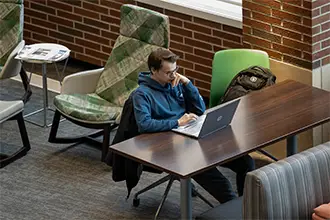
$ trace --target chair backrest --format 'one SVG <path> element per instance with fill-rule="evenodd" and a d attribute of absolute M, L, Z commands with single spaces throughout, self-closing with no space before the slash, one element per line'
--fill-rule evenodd
<path fill-rule="evenodd" d="M 23 15 L 23 0 L 0 0 L 0 76 L 3 75 L 2 71 L 10 55 L 12 55 L 12 52 L 16 47 L 23 39 L 23 24 L 24 20 Z M 10 76 L 7 72 L 6 76 Z"/>
<path fill-rule="evenodd" d="M 120 34 L 116 41 L 110 56 L 102 73 L 96 88 L 96 93 L 103 98 L 112 103 L 118 106 L 123 106 L 132 91 L 138 87 L 138 74 L 143 71 L 148 71 L 147 60 L 150 53 L 154 50 L 161 47 L 168 48 L 169 46 L 169 19 L 166 15 L 133 5 L 126 4 L 121 7 L 121 15 Z"/>
<path fill-rule="evenodd" d="M 23 39 L 14 49 L 10 54 L 8 57 L 6 62 L 0 71 L 0 80 L 10 78 L 15 76 L 19 74 L 22 66 L 22 64 L 20 60 L 15 59 L 15 57 L 20 50 L 24 48 L 25 42 Z"/>
<path fill-rule="evenodd" d="M 311 219 L 313 209 L 320 205 L 330 201 L 330 142 L 312 148 L 254 171 L 248 173 L 245 181 L 243 209 L 243 215 L 244 219 L 297 219 Z"/>
<path fill-rule="evenodd" d="M 226 50 L 219 51 L 214 54 L 212 69 L 212 73 L 211 86 L 209 108 L 213 107 L 217 105 L 220 99 L 224 94 L 224 93 L 234 76 L 242 70 L 254 65 L 263 66 L 261 67 L 269 68 L 269 58 L 267 53 L 263 51 L 258 50 L 244 49 L 228 49 Z"/>

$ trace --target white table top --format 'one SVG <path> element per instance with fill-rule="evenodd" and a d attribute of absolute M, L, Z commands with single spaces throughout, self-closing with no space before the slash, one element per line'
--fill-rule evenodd
<path fill-rule="evenodd" d="M 15 58 L 18 59 L 22 60 L 29 63 L 40 63 L 38 64 L 47 63 L 52 63 L 61 61 L 67 58 L 70 54 L 70 50 L 66 47 L 62 45 L 53 43 L 36 43 L 38 44 L 26 45 L 18 54 Z M 46 51 L 47 52 L 43 54 L 42 56 L 42 50 Z M 30 55 L 30 54 L 34 54 L 36 55 Z M 29 54 L 29 55 L 28 57 L 27 54 Z"/>

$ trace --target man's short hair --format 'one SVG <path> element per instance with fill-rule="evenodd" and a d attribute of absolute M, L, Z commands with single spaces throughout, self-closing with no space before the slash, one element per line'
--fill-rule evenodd
<path fill-rule="evenodd" d="M 151 72 L 152 74 L 152 69 L 157 70 L 161 69 L 162 67 L 162 63 L 163 61 L 167 61 L 173 63 L 177 61 L 179 57 L 180 56 L 178 56 L 169 50 L 164 48 L 160 48 L 156 50 L 152 51 L 148 58 L 148 65 L 149 69 Z"/>

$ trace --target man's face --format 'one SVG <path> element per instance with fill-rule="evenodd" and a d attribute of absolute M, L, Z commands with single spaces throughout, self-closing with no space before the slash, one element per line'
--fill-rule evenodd
<path fill-rule="evenodd" d="M 171 83 L 175 78 L 175 74 L 178 69 L 176 63 L 177 62 L 172 63 L 167 61 L 164 61 L 163 60 L 161 69 L 154 71 L 153 72 L 154 76 L 157 80 L 157 81 L 163 85 L 164 85 L 167 83 Z"/>

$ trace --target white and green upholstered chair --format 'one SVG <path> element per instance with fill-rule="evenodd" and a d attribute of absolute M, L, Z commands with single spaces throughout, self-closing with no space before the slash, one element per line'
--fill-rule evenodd
<path fill-rule="evenodd" d="M 23 156 L 30 150 L 30 145 L 23 118 L 24 103 L 28 100 L 31 94 L 30 88 L 27 80 L 27 76 L 20 62 L 14 58 L 17 54 L 24 46 L 25 42 L 22 40 L 23 34 L 23 0 L 0 0 L 0 80 L 7 79 L 15 76 L 21 73 L 22 80 L 26 91 L 23 97 L 23 101 L 21 100 L 10 101 L 0 100 L 0 124 L 1 124 L 9 120 L 17 120 L 22 140 L 23 146 L 9 155 L 8 154 L 0 153 L 0 166 L 1 168 Z"/>
<path fill-rule="evenodd" d="M 121 13 L 120 34 L 117 39 L 107 62 L 104 68 L 89 71 L 81 72 L 65 77 L 62 85 L 61 94 L 55 97 L 54 102 L 56 109 L 49 138 L 49 142 L 56 143 L 70 143 L 79 141 L 83 138 L 60 138 L 56 136 L 61 116 L 78 125 L 89 128 L 102 129 L 103 137 L 101 161 L 104 161 L 109 145 L 110 131 L 117 126 L 123 106 L 130 93 L 138 87 L 138 74 L 142 71 L 148 71 L 147 60 L 149 54 L 154 50 L 161 47 L 168 48 L 169 44 L 169 19 L 166 15 L 133 5 L 125 4 L 121 8 Z M 86 140 L 86 136 L 82 139 Z"/>

